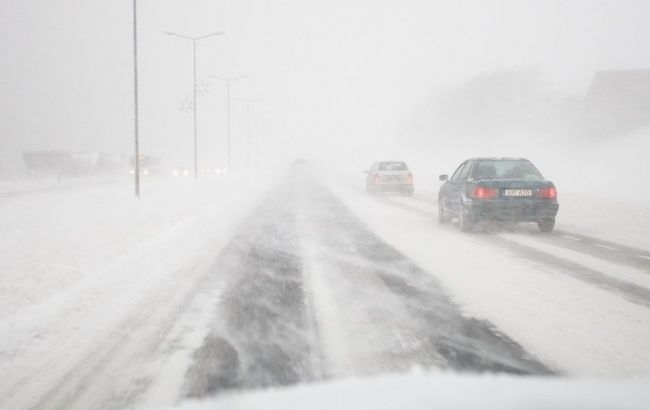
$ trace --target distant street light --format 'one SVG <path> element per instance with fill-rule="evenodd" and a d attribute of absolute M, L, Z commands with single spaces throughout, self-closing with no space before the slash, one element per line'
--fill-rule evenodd
<path fill-rule="evenodd" d="M 138 77 L 138 52 L 137 43 L 138 45 L 137 36 L 137 0 L 133 0 L 133 41 L 134 63 L 134 150 L 135 148 L 134 157 L 134 174 L 135 194 L 136 198 L 140 198 L 140 174 L 139 151 L 139 124 Z"/>
<path fill-rule="evenodd" d="M 196 68 L 196 42 L 206 38 L 225 34 L 222 32 L 216 32 L 196 37 L 192 37 L 171 32 L 165 32 L 165 34 L 192 41 L 193 45 L 193 104 L 194 126 L 194 178 L 196 179 L 198 176 L 197 143 L 197 113 L 198 109 L 197 102 L 197 91 Z"/>
<path fill-rule="evenodd" d="M 228 170 L 230 171 L 232 170 L 231 163 L 231 112 L 230 106 L 231 102 L 230 91 L 230 83 L 237 80 L 248 78 L 246 75 L 242 76 L 227 78 L 216 76 L 209 76 L 226 82 L 227 86 L 227 156 Z"/>

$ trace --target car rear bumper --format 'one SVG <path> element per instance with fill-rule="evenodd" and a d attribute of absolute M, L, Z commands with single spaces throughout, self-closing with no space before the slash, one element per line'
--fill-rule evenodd
<path fill-rule="evenodd" d="M 414 193 L 414 184 L 374 184 L 369 187 L 376 192 L 386 192 L 407 193 Z"/>
<path fill-rule="evenodd" d="M 555 218 L 559 208 L 559 204 L 555 202 L 540 200 L 487 200 L 485 201 L 473 201 L 467 204 L 472 219 L 476 221 L 515 222 L 537 222 L 542 220 Z"/>

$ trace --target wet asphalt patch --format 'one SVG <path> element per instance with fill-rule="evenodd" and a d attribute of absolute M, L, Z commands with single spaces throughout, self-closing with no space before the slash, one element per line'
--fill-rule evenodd
<path fill-rule="evenodd" d="M 312 332 L 302 282 L 302 266 L 295 234 L 295 218 L 291 206 L 283 199 L 288 198 L 289 192 L 275 192 L 252 214 L 220 256 L 215 274 L 224 276 L 224 285 L 215 321 L 217 325 L 194 355 L 194 362 L 186 375 L 186 396 L 199 397 L 216 394 L 224 390 L 276 386 L 312 380 L 315 373 L 312 368 L 311 349 Z"/>
<path fill-rule="evenodd" d="M 463 316 L 459 308 L 445 295 L 437 284 L 431 282 L 414 286 L 405 279 L 394 275 L 379 272 L 379 276 L 391 291 L 401 295 L 407 300 L 405 304 L 415 320 L 422 321 L 423 336 L 428 340 L 430 348 L 445 358 L 447 368 L 459 371 L 506 373 L 524 375 L 551 375 L 553 371 L 531 356 L 517 343 L 498 331 L 489 322 Z"/>

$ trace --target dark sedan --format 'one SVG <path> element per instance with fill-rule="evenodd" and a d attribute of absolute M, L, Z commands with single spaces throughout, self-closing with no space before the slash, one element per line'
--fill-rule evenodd
<path fill-rule="evenodd" d="M 445 182 L 441 187 L 439 193 L 439 208 L 438 215 L 440 223 L 448 223 L 454 218 L 458 218 L 461 230 L 465 232 L 470 231 L 478 222 L 504 222 L 508 223 L 535 222 L 541 232 L 550 232 L 554 229 L 556 215 L 558 211 L 557 192 L 553 183 L 545 179 L 537 169 L 529 160 L 521 158 L 475 158 L 463 162 L 449 179 L 447 175 L 441 175 L 440 180 Z"/>

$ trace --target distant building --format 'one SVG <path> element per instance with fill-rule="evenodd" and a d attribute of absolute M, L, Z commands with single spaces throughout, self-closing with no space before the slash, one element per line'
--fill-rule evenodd
<path fill-rule="evenodd" d="M 25 174 L 25 166 L 21 158 L 21 151 L 13 148 L 0 148 L 0 178 L 12 178 L 22 176 Z"/>
<path fill-rule="evenodd" d="M 584 125 L 590 134 L 600 136 L 608 136 L 630 131 L 650 124 L 650 69 L 641 69 L 637 70 L 613 70 L 597 72 L 584 99 L 583 114 Z"/>
<path fill-rule="evenodd" d="M 30 173 L 41 174 L 49 174 L 53 175 L 62 174 L 70 174 L 74 172 L 74 162 L 69 152 L 53 150 L 42 150 L 38 151 L 23 151 L 22 155 L 24 163 Z"/>
<path fill-rule="evenodd" d="M 22 156 L 27 169 L 31 174 L 54 175 L 66 175 L 70 176 L 77 175 L 89 175 L 101 172 L 100 162 L 101 154 L 90 152 L 73 152 L 54 150 L 38 150 L 36 151 L 23 151 Z"/>

